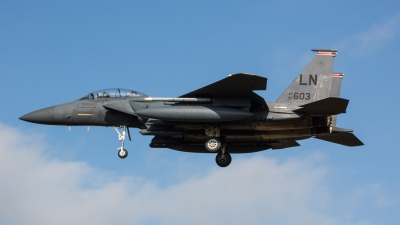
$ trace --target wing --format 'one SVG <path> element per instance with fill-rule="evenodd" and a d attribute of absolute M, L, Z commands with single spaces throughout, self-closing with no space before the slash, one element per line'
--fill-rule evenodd
<path fill-rule="evenodd" d="M 179 97 L 184 98 L 188 97 L 205 98 L 250 98 L 253 105 L 266 105 L 265 100 L 260 96 L 253 92 L 253 90 L 266 90 L 267 78 L 249 74 L 242 74 L 238 74 L 232 75 L 226 78 L 201 88 L 186 94 Z"/>

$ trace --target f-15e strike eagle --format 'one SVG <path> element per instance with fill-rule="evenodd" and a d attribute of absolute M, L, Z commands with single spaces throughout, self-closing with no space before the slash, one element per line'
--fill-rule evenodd
<path fill-rule="evenodd" d="M 226 78 L 176 98 L 165 98 L 153 97 L 131 90 L 117 88 L 95 91 L 75 101 L 38 110 L 25 115 L 19 118 L 25 121 L 42 124 L 74 126 L 114 126 L 122 145 L 118 150 L 119 157 L 124 158 L 129 154 L 124 147 L 126 134 L 130 138 L 129 128 L 139 128 L 142 135 L 154 135 L 149 147 L 156 148 L 167 148 L 180 151 L 202 153 L 216 153 L 216 163 L 223 168 L 231 163 L 231 153 L 248 153 L 271 149 L 280 149 L 299 146 L 297 141 L 312 137 L 323 140 L 347 146 L 359 146 L 364 144 L 350 130 L 336 127 L 337 115 L 346 112 L 349 100 L 339 98 L 343 74 L 333 72 L 333 65 L 337 50 L 327 49 L 312 49 L 318 53 L 275 102 L 267 102 L 260 96 L 252 91 L 257 90 L 266 90 L 267 79 L 263 77 L 245 73 L 233 74 Z"/>

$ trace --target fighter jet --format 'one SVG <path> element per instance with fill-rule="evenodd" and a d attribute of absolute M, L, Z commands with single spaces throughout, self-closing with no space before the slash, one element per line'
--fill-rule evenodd
<path fill-rule="evenodd" d="M 216 162 L 221 168 L 229 165 L 232 159 L 230 153 L 250 153 L 270 149 L 275 150 L 299 146 L 297 141 L 313 137 L 322 140 L 348 146 L 359 146 L 364 144 L 353 134 L 353 130 L 336 127 L 337 115 L 346 112 L 349 101 L 340 97 L 341 84 L 344 74 L 337 72 L 333 72 L 333 65 L 337 50 L 331 49 L 312 49 L 317 54 L 312 60 L 287 88 L 275 102 L 267 102 L 260 96 L 252 91 L 259 90 L 266 90 L 267 78 L 245 73 L 232 74 L 225 78 L 209 85 L 175 98 L 171 97 L 151 97 L 145 94 L 132 90 L 118 88 L 106 89 L 92 92 L 77 100 L 31 112 L 19 118 L 25 121 L 42 124 L 73 126 L 113 126 L 117 133 L 122 146 L 118 148 L 118 157 L 123 158 L 127 157 L 128 151 L 123 147 L 126 136 L 130 137 L 129 128 L 140 128 L 140 134 L 154 136 L 150 144 L 150 148 L 167 148 L 184 152 L 207 153 L 216 153 Z"/>

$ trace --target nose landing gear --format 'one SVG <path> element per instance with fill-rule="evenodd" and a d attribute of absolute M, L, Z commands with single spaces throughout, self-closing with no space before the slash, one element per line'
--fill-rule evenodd
<path fill-rule="evenodd" d="M 128 130 L 127 126 L 121 126 L 118 128 L 114 127 L 115 130 L 118 134 L 118 140 L 122 142 L 121 147 L 118 148 L 118 156 L 122 159 L 126 158 L 128 156 L 128 152 L 125 148 L 124 150 L 124 143 L 126 135 L 127 132 L 128 134 L 129 140 L 131 140 L 129 129 Z M 122 129 L 122 132 L 119 132 L 119 129 Z"/>
<path fill-rule="evenodd" d="M 123 147 L 120 147 L 118 152 L 118 156 L 122 159 L 126 158 L 128 156 L 128 152 L 125 148 L 124 150 Z"/>

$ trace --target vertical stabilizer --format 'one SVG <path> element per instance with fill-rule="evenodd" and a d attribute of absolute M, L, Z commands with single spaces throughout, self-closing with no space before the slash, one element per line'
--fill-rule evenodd
<path fill-rule="evenodd" d="M 337 73 L 333 73 L 332 76 L 331 88 L 330 97 L 338 97 L 339 99 L 340 95 L 341 85 L 344 74 L 343 73 L 339 73 L 335 72 Z M 337 116 L 338 115 L 332 115 L 332 126 L 336 126 Z"/>
<path fill-rule="evenodd" d="M 331 91 L 332 74 L 334 59 L 337 53 L 337 50 L 329 49 L 315 49 L 311 50 L 318 53 L 312 60 L 296 78 L 292 83 L 275 102 L 280 103 L 285 103 L 306 104 L 315 101 L 330 97 Z"/>

